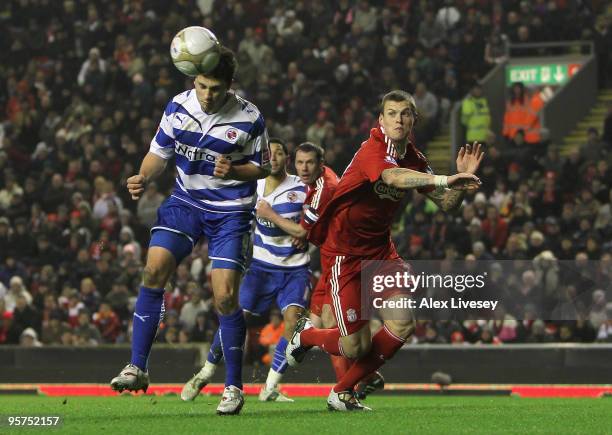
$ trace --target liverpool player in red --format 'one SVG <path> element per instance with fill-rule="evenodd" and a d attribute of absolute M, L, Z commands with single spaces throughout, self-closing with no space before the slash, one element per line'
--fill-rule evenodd
<path fill-rule="evenodd" d="M 289 364 L 294 366 L 303 360 L 306 352 L 313 346 L 318 346 L 330 354 L 356 358 L 355 362 L 330 393 L 327 401 L 329 409 L 344 411 L 369 409 L 361 404 L 354 394 L 354 386 L 363 378 L 374 372 L 395 354 L 414 330 L 414 320 L 409 316 L 403 319 L 390 319 L 382 312 L 384 326 L 371 338 L 367 320 L 362 318 L 361 293 L 361 260 L 386 260 L 390 264 L 402 267 L 402 262 L 389 235 L 393 218 L 407 189 L 415 188 L 426 195 L 445 211 L 456 209 L 461 203 L 465 190 L 479 188 L 480 180 L 474 175 L 483 157 L 478 144 L 461 149 L 457 161 L 458 173 L 451 176 L 433 175 L 426 159 L 410 141 L 412 130 L 417 117 L 414 99 L 409 93 L 396 90 L 385 95 L 382 100 L 378 127 L 371 130 L 370 138 L 363 143 L 344 173 L 332 199 L 311 230 L 309 239 L 321 246 L 322 258 L 329 262 L 326 266 L 330 271 L 329 288 L 338 327 L 326 329 L 314 328 L 308 318 L 299 319 L 294 335 L 285 351 Z"/>
<path fill-rule="evenodd" d="M 309 188 L 304 204 L 304 211 L 300 223 L 284 218 L 275 212 L 268 203 L 262 200 L 258 202 L 256 210 L 258 216 L 268 220 L 287 233 L 300 240 L 305 240 L 311 228 L 317 221 L 321 212 L 332 198 L 338 183 L 338 177 L 332 169 L 324 165 L 324 157 L 323 148 L 308 141 L 299 145 L 296 149 L 294 161 L 297 175 Z M 330 261 L 322 261 L 322 268 L 321 275 L 311 297 L 310 304 L 311 320 L 315 326 L 329 328 L 336 326 L 336 321 L 329 302 L 326 297 L 326 282 L 329 278 L 329 274 L 325 267 Z M 332 364 L 336 373 L 337 380 L 341 379 L 352 364 L 348 359 L 342 356 L 331 355 Z"/>

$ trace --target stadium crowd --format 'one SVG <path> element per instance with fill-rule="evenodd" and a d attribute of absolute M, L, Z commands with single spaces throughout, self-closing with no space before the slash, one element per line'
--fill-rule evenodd
<path fill-rule="evenodd" d="M 214 30 L 221 41 L 237 53 L 240 67 L 234 88 L 262 109 L 270 135 L 282 137 L 293 147 L 306 139 L 325 146 L 327 163 L 341 174 L 376 119 L 376 102 L 381 94 L 396 87 L 414 93 L 420 115 L 415 141 L 422 149 L 447 120 L 451 105 L 463 98 L 473 83 L 504 57 L 507 41 L 524 42 L 593 39 L 604 66 L 611 48 L 609 22 L 596 17 L 603 12 L 565 1 L 412 1 L 408 0 L 218 1 L 125 0 L 117 2 L 74 0 L 9 0 L 0 5 L 0 305 L 0 344 L 47 345 L 88 345 L 129 342 L 132 306 L 139 286 L 149 230 L 156 218 L 156 210 L 174 184 L 170 170 L 156 183 L 149 183 L 142 200 L 131 201 L 124 180 L 137 171 L 168 99 L 193 84 L 173 68 L 168 51 L 171 38 L 181 28 L 198 23 Z M 519 143 L 489 134 L 481 174 L 483 190 L 468 198 L 457 216 L 447 216 L 419 194 L 413 195 L 393 234 L 400 251 L 407 259 L 498 260 L 498 287 L 523 304 L 506 305 L 506 313 L 489 322 L 421 322 L 413 340 L 428 343 L 477 343 L 572 341 L 612 341 L 612 221 L 611 217 L 612 107 L 601 135 L 595 128 L 582 148 L 563 158 L 553 143 L 537 154 Z M 177 269 L 166 294 L 166 316 L 157 340 L 168 343 L 209 342 L 217 324 L 212 311 L 206 243 L 201 243 Z M 579 300 L 571 322 L 546 322 L 539 316 L 537 295 L 561 286 L 556 301 Z M 590 260 L 600 260 L 593 275 L 578 274 Z M 575 269 L 562 266 L 559 261 L 575 262 Z"/>

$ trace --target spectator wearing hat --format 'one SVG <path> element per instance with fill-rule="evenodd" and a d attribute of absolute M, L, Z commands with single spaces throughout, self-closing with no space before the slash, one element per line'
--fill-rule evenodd
<path fill-rule="evenodd" d="M 25 286 L 23 280 L 20 276 L 13 276 L 10 280 L 8 293 L 5 297 L 6 309 L 9 311 L 13 311 L 17 303 L 18 298 L 23 296 L 27 305 L 31 304 L 33 299 L 31 295 Z"/>
<path fill-rule="evenodd" d="M 592 294 L 592 303 L 590 308 L 588 317 L 590 322 L 597 331 L 601 328 L 600 327 L 608 321 L 608 311 L 606 306 L 608 304 L 604 290 L 600 289 L 596 289 Z"/>
<path fill-rule="evenodd" d="M 41 347 L 42 343 L 38 339 L 38 334 L 32 327 L 27 328 L 21 333 L 19 342 L 20 346 L 27 347 Z"/>

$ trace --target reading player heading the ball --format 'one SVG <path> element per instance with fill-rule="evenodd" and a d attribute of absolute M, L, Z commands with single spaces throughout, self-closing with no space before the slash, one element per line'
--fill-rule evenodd
<path fill-rule="evenodd" d="M 280 393 L 278 385 L 287 367 L 285 348 L 299 318 L 307 307 L 311 288 L 309 267 L 310 261 L 306 243 L 299 247 L 293 245 L 293 237 L 274 223 L 258 214 L 255 225 L 252 260 L 240 287 L 240 305 L 247 315 L 263 315 L 275 301 L 283 314 L 285 332 L 277 344 L 272 364 L 265 385 L 260 392 L 259 399 L 263 401 L 293 401 Z M 271 153 L 271 172 L 268 177 L 257 182 L 258 209 L 264 207 L 271 207 L 274 214 L 297 225 L 302 216 L 302 209 L 306 196 L 306 187 L 299 177 L 286 173 L 287 151 L 285 143 L 279 139 L 273 137 L 270 141 Z M 181 399 L 187 401 L 194 400 L 202 389 L 211 379 L 225 351 L 221 346 L 223 335 L 216 332 L 205 366 L 185 384 L 181 393 Z M 219 329 L 223 333 L 223 325 Z"/>
<path fill-rule="evenodd" d="M 383 96 L 379 117 L 379 127 L 372 129 L 368 140 L 363 143 L 341 178 L 333 198 L 311 230 L 309 240 L 321 246 L 322 258 L 328 258 L 331 264 L 326 266 L 331 272 L 329 288 L 338 328 L 315 329 L 308 318 L 300 318 L 285 354 L 292 367 L 303 360 L 308 349 L 317 345 L 328 353 L 357 359 L 330 392 L 327 401 L 330 410 L 348 411 L 369 409 L 361 404 L 354 394 L 354 387 L 361 380 L 379 368 L 398 351 L 414 330 L 414 321 L 409 313 L 402 319 L 390 319 L 388 313 L 380 312 L 385 324 L 372 338 L 367 319 L 362 318 L 360 273 L 362 260 L 385 260 L 388 265 L 403 267 L 403 263 L 390 239 L 390 230 L 393 218 L 407 189 L 415 188 L 429 197 L 445 211 L 453 210 L 461 204 L 465 190 L 478 188 L 480 182 L 475 173 L 483 157 L 479 144 L 460 149 L 457 161 L 458 174 L 450 176 L 433 175 L 426 159 L 409 140 L 417 115 L 413 96 L 403 91 L 395 90 Z"/>
<path fill-rule="evenodd" d="M 218 312 L 223 349 L 226 361 L 226 383 L 221 402 L 217 409 L 218 414 L 237 414 L 244 403 L 242 388 L 242 357 L 246 330 L 245 321 L 238 303 L 238 285 L 245 266 L 245 257 L 249 242 L 257 180 L 267 176 L 270 168 L 268 143 L 264 121 L 256 106 L 229 91 L 236 68 L 235 55 L 223 46 L 218 64 L 210 73 L 197 75 L 194 80 L 195 88 L 177 95 L 167 105 L 156 134 L 137 174 L 127 179 L 127 187 L 134 200 L 140 197 L 147 183 L 155 178 L 165 169 L 167 160 L 175 156 L 177 176 L 174 191 L 158 210 L 158 219 L 152 231 L 143 279 L 134 312 L 131 362 L 110 383 L 114 390 L 146 390 L 149 384 L 147 365 L 152 343 L 164 311 L 163 297 L 164 287 L 177 266 L 189 253 L 203 235 L 208 239 L 209 258 L 213 261 L 211 277 L 215 308 Z"/>

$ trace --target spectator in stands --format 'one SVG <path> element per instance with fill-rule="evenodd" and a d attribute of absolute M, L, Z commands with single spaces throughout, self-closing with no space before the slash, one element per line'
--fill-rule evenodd
<path fill-rule="evenodd" d="M 77 78 L 77 82 L 81 87 L 87 83 L 94 85 L 91 80 L 91 75 L 95 72 L 102 74 L 105 74 L 107 69 L 107 64 L 105 60 L 101 58 L 100 50 L 96 47 L 92 47 L 89 51 L 88 59 L 83 62 Z"/>
<path fill-rule="evenodd" d="M 602 141 L 596 128 L 591 127 L 587 129 L 587 141 L 580 146 L 580 158 L 584 161 L 593 161 L 595 162 L 606 157 L 611 146 Z"/>
<path fill-rule="evenodd" d="M 210 315 L 206 312 L 201 312 L 196 315 L 196 319 L 194 327 L 191 331 L 190 335 L 191 341 L 196 342 L 212 342 L 213 336 L 218 327 L 216 323 L 214 315 Z"/>
<path fill-rule="evenodd" d="M 30 293 L 25 286 L 23 280 L 20 276 L 15 275 L 10 279 L 9 288 L 8 292 L 4 298 L 5 299 L 6 309 L 9 311 L 14 311 L 15 308 L 20 297 L 23 297 L 26 305 L 30 305 L 32 303 L 33 299 Z"/>
<path fill-rule="evenodd" d="M 418 113 L 418 122 L 416 126 L 415 137 L 418 144 L 426 143 L 435 133 L 437 128 L 439 105 L 436 98 L 427 88 L 426 84 L 423 82 L 419 82 L 416 86 L 414 97 Z"/>
<path fill-rule="evenodd" d="M 157 210 L 164 200 L 165 199 L 164 195 L 158 192 L 158 187 L 156 182 L 147 183 L 144 193 L 138 202 L 138 208 L 137 215 L 141 223 L 150 229 L 156 221 L 157 215 Z"/>
<path fill-rule="evenodd" d="M 41 318 L 39 313 L 33 305 L 28 304 L 26 297 L 22 294 L 17 297 L 15 306 L 13 310 L 13 326 L 20 332 L 28 328 L 32 328 L 37 331 L 41 331 Z"/>
<path fill-rule="evenodd" d="M 596 289 L 592 294 L 592 305 L 591 305 L 588 319 L 593 326 L 597 332 L 603 324 L 607 322 L 608 318 L 608 313 L 606 307 L 607 303 L 606 296 L 605 292 L 601 289 Z"/>
<path fill-rule="evenodd" d="M 24 330 L 23 331 L 20 336 L 20 345 L 24 347 L 41 347 L 42 343 L 38 339 L 38 334 L 34 329 L 29 327 Z"/>
<path fill-rule="evenodd" d="M 102 339 L 105 343 L 114 343 L 121 332 L 121 324 L 118 316 L 107 302 L 102 302 L 100 305 L 99 311 L 93 315 L 93 319 L 94 323 L 100 332 Z"/>
<path fill-rule="evenodd" d="M 524 83 L 518 82 L 512 85 L 510 92 L 510 98 L 507 102 L 504 116 L 503 129 L 503 134 L 506 139 L 511 140 L 515 139 L 517 132 L 521 130 L 524 132 L 528 125 L 526 125 L 528 112 L 528 100 Z"/>
<path fill-rule="evenodd" d="M 482 94 L 482 87 L 477 82 L 472 88 L 468 97 L 463 100 L 461 110 L 461 121 L 466 130 L 466 141 L 469 143 L 475 142 L 484 143 L 486 140 L 489 132 L 491 119 L 487 100 Z"/>
<path fill-rule="evenodd" d="M 94 326 L 90 312 L 86 309 L 84 309 L 79 312 L 78 319 L 78 324 L 74 331 L 76 344 L 94 346 L 102 342 L 102 338 L 99 330 Z"/>
<path fill-rule="evenodd" d="M 201 2 L 147 2 L 134 13 L 124 0 L 115 7 L 103 8 L 93 3 L 84 9 L 69 2 L 61 10 L 65 19 L 51 26 L 44 57 L 29 55 L 23 43 L 24 22 L 47 30 L 46 19 L 57 14 L 54 2 L 37 2 L 38 14 L 24 16 L 23 8 L 12 10 L 5 20 L 10 32 L 3 34 L 2 44 L 24 48 L 0 51 L 0 56 L 10 68 L 0 70 L 0 102 L 5 116 L 0 119 L 0 251 L 0 281 L 5 288 L 16 275 L 32 290 L 35 305 L 48 325 L 54 305 L 68 312 L 75 327 L 83 305 L 82 294 L 69 295 L 85 278 L 92 278 L 101 298 L 110 303 L 122 322 L 117 340 L 129 340 L 130 300 L 141 279 L 142 254 L 130 244 L 144 244 L 162 193 L 173 187 L 172 173 L 160 178 L 158 186 L 148 185 L 151 201 L 131 202 L 124 187 L 126 177 L 136 171 L 142 152 L 149 144 L 166 99 L 184 87 L 185 79 L 172 65 L 167 52 L 171 35 L 188 24 L 186 16 L 213 29 L 222 42 L 248 55 L 235 88 L 259 105 L 271 131 L 296 144 L 306 140 L 306 133 L 321 111 L 326 112 L 326 126 L 316 137 L 337 172 L 341 173 L 376 119 L 372 112 L 377 95 L 399 86 L 415 90 L 421 81 L 439 104 L 432 134 L 447 118 L 445 111 L 464 96 L 472 80 L 505 59 L 507 40 L 527 40 L 569 40 L 579 38 L 583 29 L 590 29 L 598 56 L 607 55 L 609 23 L 594 16 L 603 12 L 599 4 L 576 18 L 569 2 L 517 3 L 515 8 L 504 2 L 442 2 L 433 6 L 426 2 L 349 2 L 297 2 L 292 10 L 282 2 L 230 2 L 228 8 L 204 8 Z M 556 258 L 572 260 L 578 251 L 585 259 L 603 257 L 610 247 L 610 171 L 604 155 L 594 162 L 591 148 L 564 156 L 523 159 L 492 137 L 487 139 L 488 150 L 481 176 L 487 206 L 496 205 L 498 216 L 508 221 L 508 238 L 496 257 L 534 259 L 527 255 L 527 235 L 539 230 Z M 407 219 L 393 236 L 402 238 L 404 254 L 411 249 L 421 258 L 436 258 L 454 251 L 445 245 L 452 239 L 460 256 L 468 255 L 479 241 L 489 253 L 494 249 L 482 229 L 485 215 L 467 231 L 474 214 L 467 220 L 443 221 L 426 204 Z M 188 282 L 206 282 L 210 264 L 205 243 L 197 253 L 185 260 L 188 279 L 182 274 L 171 284 L 177 291 L 170 302 L 179 310 L 187 301 Z M 588 322 L 576 322 L 572 337 L 589 341 Z M 18 342 L 11 314 L 2 341 Z M 210 318 L 204 316 L 195 325 L 207 340 Z M 80 338 L 65 330 L 56 341 L 72 345 Z M 586 277 L 578 277 L 575 288 L 593 290 Z M 548 216 L 557 218 L 559 229 L 549 233 Z M 130 243 L 119 242 L 129 227 L 133 233 Z M 453 330 L 440 329 L 437 335 L 448 341 Z M 612 128 L 604 128 L 603 138 L 609 145 Z M 427 133 L 416 138 L 418 146 L 426 146 Z M 469 216 L 473 200 L 467 196 L 464 210 Z M 84 22 L 99 30 L 82 30 L 77 23 Z M 592 198 L 585 203 L 581 191 L 589 189 Z M 186 340 L 181 328 L 176 329 L 177 341 Z M 486 47 L 478 46 L 486 35 L 492 35 Z M 355 94 L 360 96 L 361 104 L 353 104 Z M 50 302 L 68 284 L 63 295 Z M 587 203 L 598 201 L 597 210 Z"/>
<path fill-rule="evenodd" d="M 196 318 L 198 314 L 202 312 L 207 313 L 210 311 L 210 304 L 203 300 L 203 292 L 197 288 L 191 291 L 191 299 L 182 306 L 179 319 L 182 325 L 189 330 L 192 330 L 196 325 Z"/>
<path fill-rule="evenodd" d="M 503 63 L 508 59 L 509 43 L 507 36 L 500 31 L 497 27 L 490 36 L 485 46 L 485 62 L 492 66 Z"/>
<path fill-rule="evenodd" d="M 423 19 L 419 25 L 418 38 L 421 45 L 427 49 L 430 50 L 436 47 L 442 40 L 445 34 L 445 30 L 441 23 L 435 19 L 433 11 L 427 10 L 424 15 Z"/>
<path fill-rule="evenodd" d="M 454 2 L 451 0 L 445 0 L 443 6 L 438 9 L 436 16 L 436 21 L 444 30 L 447 37 L 451 31 L 453 31 L 460 21 L 461 19 L 461 14 L 459 10 L 454 6 Z"/>
<path fill-rule="evenodd" d="M 41 336 L 43 344 L 62 344 L 62 337 L 66 332 L 70 332 L 70 326 L 65 321 L 65 316 L 61 309 L 56 308 L 50 312 L 48 323 L 43 328 Z"/>

